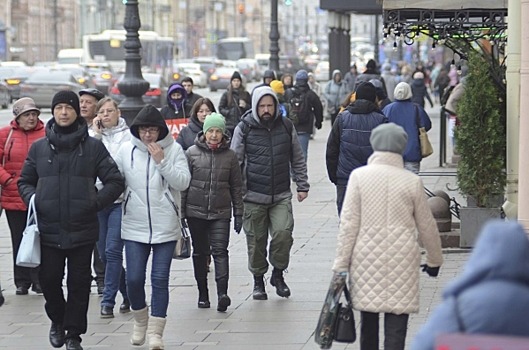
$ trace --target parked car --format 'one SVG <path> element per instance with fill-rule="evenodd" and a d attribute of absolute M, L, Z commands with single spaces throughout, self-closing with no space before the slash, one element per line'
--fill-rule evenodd
<path fill-rule="evenodd" d="M 149 82 L 150 86 L 146 93 L 142 97 L 143 102 L 146 104 L 151 104 L 158 108 L 160 108 L 166 104 L 166 100 L 168 85 L 166 81 L 161 74 L 155 73 L 142 73 L 144 79 Z M 113 98 L 116 102 L 120 103 L 125 97 L 119 90 L 118 86 L 119 82 L 124 77 L 121 77 L 114 85 L 110 90 L 109 96 Z"/>
<path fill-rule="evenodd" d="M 53 97 L 58 91 L 65 90 L 69 90 L 79 94 L 80 90 L 85 88 L 85 86 L 80 84 L 70 71 L 64 70 L 41 70 L 30 75 L 20 87 L 20 97 L 29 97 L 33 99 L 38 108 L 51 108 L 51 105 Z"/>
<path fill-rule="evenodd" d="M 24 82 L 31 74 L 37 70 L 42 69 L 38 67 L 22 66 L 0 66 L 0 80 L 5 82 L 10 94 L 11 101 L 15 100 L 20 98 L 20 84 Z"/>
<path fill-rule="evenodd" d="M 178 72 L 180 76 L 178 80 L 179 82 L 183 78 L 187 76 L 192 78 L 195 86 L 200 88 L 207 87 L 207 74 L 201 70 L 201 67 L 199 63 L 186 62 L 184 63 L 179 63 L 174 65 L 174 70 Z"/>
<path fill-rule="evenodd" d="M 317 65 L 314 71 L 314 78 L 318 81 L 328 81 L 330 78 L 330 69 L 329 62 L 327 61 L 322 61 L 317 64 Z"/>
<path fill-rule="evenodd" d="M 212 93 L 218 90 L 223 90 L 227 89 L 230 83 L 233 73 L 238 69 L 231 67 L 218 67 L 215 71 L 211 76 L 209 80 L 209 88 Z M 243 83 L 245 83 L 245 79 L 243 75 Z"/>

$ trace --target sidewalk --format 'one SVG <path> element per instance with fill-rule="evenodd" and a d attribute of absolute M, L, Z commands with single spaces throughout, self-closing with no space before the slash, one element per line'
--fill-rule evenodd
<path fill-rule="evenodd" d="M 308 199 L 301 204 L 294 201 L 295 228 L 290 267 L 285 277 L 293 295 L 288 299 L 278 298 L 273 287 L 267 282 L 268 301 L 253 301 L 251 295 L 253 284 L 252 277 L 247 268 L 246 243 L 243 234 L 232 233 L 230 247 L 230 279 L 229 294 L 233 302 L 226 313 L 216 312 L 214 276 L 210 274 L 210 296 L 212 303 L 212 309 L 198 309 L 196 305 L 198 296 L 193 276 L 191 260 L 173 261 L 170 285 L 170 302 L 167 324 L 164 337 L 166 349 L 222 349 L 231 350 L 256 349 L 294 350 L 319 349 L 313 339 L 313 333 L 331 277 L 331 268 L 334 257 L 338 224 L 335 201 L 335 189 L 327 177 L 324 157 L 327 137 L 330 130 L 330 121 L 325 120 L 323 129 L 318 131 L 309 147 L 309 178 L 311 189 Z M 44 312 L 44 298 L 31 292 L 26 296 L 16 296 L 13 284 L 11 246 L 7 224 L 4 215 L 0 218 L 0 279 L 7 302 L 0 309 L 0 349 L 50 349 L 48 334 L 50 323 Z M 147 345 L 134 347 L 129 344 L 129 334 L 132 328 L 132 315 L 115 313 L 115 319 L 99 319 L 99 299 L 94 285 L 90 301 L 88 333 L 82 338 L 84 349 L 148 349 Z M 459 273 L 468 257 L 468 252 L 450 248 L 444 253 L 445 263 L 438 278 L 430 278 L 421 273 L 421 313 L 411 316 L 407 339 L 409 343 L 440 299 L 443 287 Z M 429 135 L 436 153 L 422 162 L 422 172 L 453 173 L 456 169 L 438 168 L 439 114 L 437 110 L 428 110 L 434 125 Z M 424 183 L 431 190 L 447 190 L 445 185 L 455 188 L 455 176 L 423 176 Z M 358 342 L 351 345 L 335 343 L 332 349 L 359 349 Z M 461 198 L 454 192 L 448 192 L 451 197 Z M 118 295 L 117 303 L 122 302 Z M 357 326 L 360 319 L 357 313 Z"/>

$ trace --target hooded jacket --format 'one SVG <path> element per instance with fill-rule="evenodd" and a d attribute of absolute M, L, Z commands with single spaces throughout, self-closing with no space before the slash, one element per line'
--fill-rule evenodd
<path fill-rule="evenodd" d="M 114 161 L 101 141 L 88 136 L 87 123 L 79 116 L 72 125 L 73 132 L 65 133 L 57 126 L 54 117 L 46 123 L 46 137 L 35 141 L 31 147 L 18 182 L 19 192 L 25 203 L 29 203 L 30 198 L 34 194 L 41 240 L 41 244 L 61 249 L 69 249 L 84 245 L 94 245 L 99 236 L 99 228 L 97 212 L 115 201 L 124 190 L 124 181 Z M 95 185 L 96 178 L 100 179 L 104 186 L 98 192 Z"/>
<path fill-rule="evenodd" d="M 522 226 L 518 223 L 497 220 L 490 222 L 483 228 L 470 257 L 461 275 L 447 286 L 443 293 L 443 301 L 433 312 L 424 326 L 420 329 L 412 343 L 411 350 L 433 350 L 435 346 L 435 339 L 439 334 L 464 332 L 470 334 L 504 335 L 529 337 L 529 324 L 526 319 L 529 312 L 529 242 Z"/>
<path fill-rule="evenodd" d="M 255 90 L 252 99 L 252 109 L 243 116 L 242 120 L 235 129 L 231 145 L 237 156 L 242 171 L 244 187 L 244 201 L 260 204 L 272 204 L 292 197 L 290 168 L 294 174 L 298 192 L 308 192 L 307 171 L 305 159 L 295 129 L 289 119 L 280 117 L 277 97 L 270 87 L 262 87 Z M 275 106 L 273 118 L 269 126 L 260 120 L 257 109 L 259 102 L 266 94 L 272 96 Z"/>
<path fill-rule="evenodd" d="M 233 216 L 243 216 L 242 181 L 240 167 L 235 152 L 229 148 L 229 137 L 225 134 L 221 145 L 215 150 L 211 150 L 206 143 L 203 132 L 199 132 L 194 145 L 186 151 L 191 177 L 191 181 L 188 190 L 184 192 L 182 203 L 185 210 L 185 216 L 207 220 L 230 219 L 232 215 L 233 206 Z"/>
<path fill-rule="evenodd" d="M 329 113 L 333 114 L 338 112 L 342 103 L 346 98 L 349 92 L 348 90 L 347 83 L 343 79 L 338 82 L 335 81 L 335 76 L 342 73 L 337 69 L 332 72 L 332 78 L 327 84 L 324 90 L 324 95 L 327 102 L 327 108 Z"/>
<path fill-rule="evenodd" d="M 190 181 L 190 175 L 185 155 L 180 145 L 174 141 L 160 113 L 154 106 L 148 105 L 139 112 L 130 127 L 132 138 L 121 146 L 116 157 L 116 162 L 125 178 L 126 186 L 124 196 L 121 235 L 122 239 L 148 244 L 156 244 L 176 240 L 181 236 L 180 205 L 181 201 L 180 192 L 186 190 Z M 164 159 L 158 164 L 152 158 L 145 144 L 141 141 L 138 130 L 140 126 L 157 126 L 161 131 L 156 142 L 164 151 Z"/>
<path fill-rule="evenodd" d="M 346 186 L 351 172 L 355 169 L 366 164 L 369 156 L 374 152 L 370 142 L 371 131 L 377 126 L 383 123 L 387 123 L 387 118 L 383 115 L 375 104 L 367 100 L 356 100 L 338 115 L 328 139 L 326 153 L 326 158 L 327 170 L 330 181 L 337 185 Z"/>
<path fill-rule="evenodd" d="M 173 83 L 169 88 L 167 92 L 167 105 L 163 107 L 160 111 L 164 119 L 173 119 L 188 118 L 191 114 L 191 110 L 192 106 L 186 105 L 187 93 L 184 87 L 177 83 Z M 171 98 L 171 94 L 175 92 L 179 92 L 183 98 L 176 100 Z"/>
<path fill-rule="evenodd" d="M 33 130 L 26 131 L 21 128 L 15 120 L 11 121 L 10 125 L 0 129 L 0 180 L 1 192 L 0 201 L 2 209 L 25 211 L 27 207 L 20 196 L 17 185 L 18 180 L 29 150 L 33 142 L 45 135 L 44 123 L 39 119 L 36 126 Z M 7 186 L 5 183 L 12 180 Z"/>

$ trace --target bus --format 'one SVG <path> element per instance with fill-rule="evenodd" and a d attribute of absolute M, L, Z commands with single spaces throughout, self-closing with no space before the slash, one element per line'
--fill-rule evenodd
<path fill-rule="evenodd" d="M 226 38 L 220 39 L 216 42 L 216 58 L 223 60 L 229 60 L 236 61 L 242 58 L 254 58 L 254 48 L 252 40 L 244 37 L 230 37 Z"/>
<path fill-rule="evenodd" d="M 89 34 L 83 36 L 83 63 L 97 63 L 104 62 L 109 63 L 116 72 L 124 71 L 125 63 L 125 50 L 124 46 L 126 37 L 126 30 L 105 30 L 98 34 Z M 165 70 L 172 69 L 172 62 L 174 57 L 175 43 L 173 38 L 169 37 L 164 37 L 153 31 L 138 31 L 141 44 L 140 54 L 142 58 L 142 68 L 154 72 L 165 72 Z"/>

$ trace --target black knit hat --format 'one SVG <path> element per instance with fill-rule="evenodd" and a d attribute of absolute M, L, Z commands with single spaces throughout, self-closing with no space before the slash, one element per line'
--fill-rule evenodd
<path fill-rule="evenodd" d="M 235 79 L 239 79 L 242 83 L 242 78 L 240 73 L 238 71 L 234 71 L 231 77 L 230 81 L 233 81 Z"/>
<path fill-rule="evenodd" d="M 165 121 L 162 115 L 158 109 L 152 105 L 147 105 L 143 107 L 134 119 L 130 127 L 130 131 L 132 135 L 139 139 L 139 130 L 138 130 L 140 126 L 153 127 L 158 127 L 160 131 L 157 141 L 159 141 L 163 139 L 169 134 L 169 130 Z"/>
<path fill-rule="evenodd" d="M 73 107 L 78 117 L 80 114 L 80 106 L 79 99 L 76 93 L 72 91 L 67 90 L 63 90 L 58 92 L 54 95 L 54 96 L 52 100 L 52 107 L 51 105 L 52 114 L 54 109 L 57 104 L 64 103 L 69 105 Z"/>
<path fill-rule="evenodd" d="M 355 93 L 356 97 L 356 101 L 361 99 L 366 100 L 373 102 L 377 101 L 376 100 L 376 90 L 375 86 L 371 83 L 367 82 L 364 82 L 359 85 L 356 89 Z"/>

